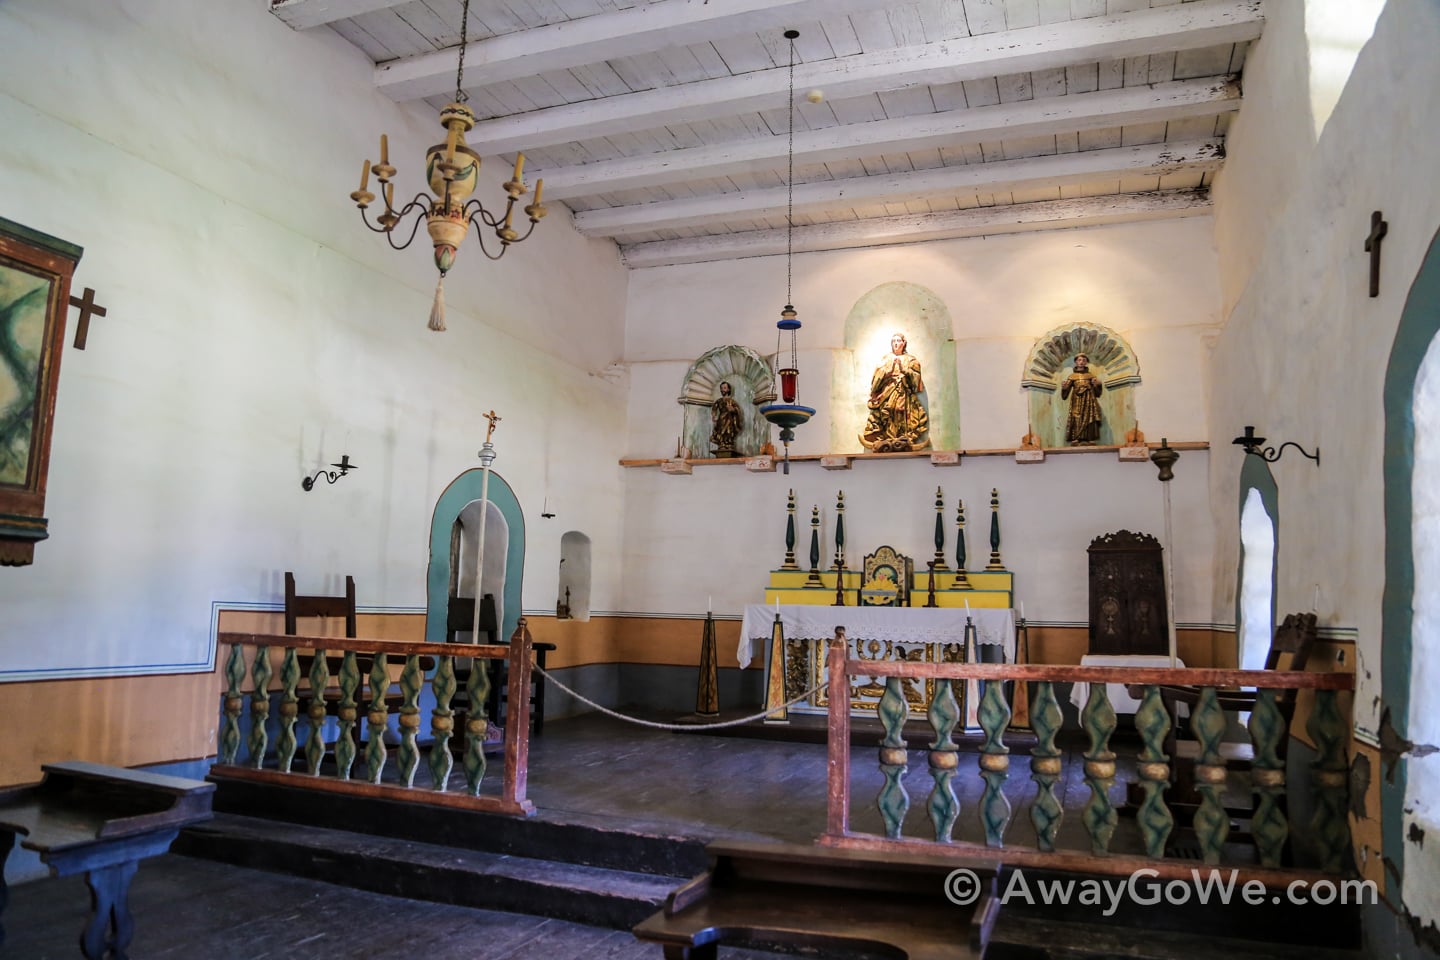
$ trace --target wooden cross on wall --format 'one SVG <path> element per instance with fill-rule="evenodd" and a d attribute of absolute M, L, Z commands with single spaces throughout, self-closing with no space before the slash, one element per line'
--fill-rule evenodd
<path fill-rule="evenodd" d="M 89 324 L 91 316 L 102 317 L 106 316 L 106 309 L 94 302 L 95 292 L 92 288 L 85 287 L 83 299 L 72 295 L 69 299 L 69 305 L 80 308 L 80 313 L 76 328 L 74 343 L 75 349 L 85 350 Z"/>
<path fill-rule="evenodd" d="M 1379 288 L 1381 244 L 1388 231 L 1388 222 L 1383 219 L 1382 212 L 1377 210 L 1372 213 L 1370 232 L 1365 241 L 1364 250 L 1370 254 L 1370 267 L 1369 296 L 1373 298 L 1379 296 Z"/>

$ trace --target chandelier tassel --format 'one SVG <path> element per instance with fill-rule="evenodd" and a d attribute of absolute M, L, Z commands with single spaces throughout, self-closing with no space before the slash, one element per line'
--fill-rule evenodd
<path fill-rule="evenodd" d="M 443 286 L 444 274 L 442 273 L 437 284 L 433 305 L 429 320 L 429 329 L 438 332 L 446 331 L 444 293 Z"/>

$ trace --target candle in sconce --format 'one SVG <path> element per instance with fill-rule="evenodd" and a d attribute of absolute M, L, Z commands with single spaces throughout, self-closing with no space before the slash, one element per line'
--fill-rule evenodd
<path fill-rule="evenodd" d="M 1022 621 L 1026 619 L 1024 609 L 1024 605 L 1022 600 L 1019 605 L 1020 618 Z"/>
<path fill-rule="evenodd" d="M 970 613 L 970 606 L 968 597 L 964 599 L 965 607 L 968 616 Z"/>
<path fill-rule="evenodd" d="M 713 612 L 712 596 L 707 595 L 707 614 Z"/>
<path fill-rule="evenodd" d="M 380 164 L 384 166 L 388 165 L 388 139 L 387 135 L 382 133 L 380 136 Z"/>
<path fill-rule="evenodd" d="M 777 617 L 780 615 L 780 600 L 777 594 L 775 600 L 775 613 Z"/>
<path fill-rule="evenodd" d="M 364 161 L 362 169 L 362 175 L 359 188 L 359 192 L 366 192 L 368 184 L 368 179 L 371 167 L 370 161 L 368 159 Z"/>
<path fill-rule="evenodd" d="M 534 197 L 534 204 L 538 206 L 541 202 L 541 198 L 543 189 L 543 178 L 540 178 L 537 182 Z"/>
<path fill-rule="evenodd" d="M 521 181 L 524 162 L 524 157 L 523 153 L 518 153 L 514 168 L 513 178 L 517 183 Z"/>

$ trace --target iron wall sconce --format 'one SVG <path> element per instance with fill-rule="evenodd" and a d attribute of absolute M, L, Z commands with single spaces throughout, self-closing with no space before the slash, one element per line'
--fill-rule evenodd
<path fill-rule="evenodd" d="M 312 476 L 302 478 L 302 488 L 308 492 L 314 487 L 316 480 L 324 477 L 328 483 L 334 484 L 340 477 L 347 475 L 350 470 L 358 469 L 358 466 L 350 462 L 346 453 L 339 463 L 330 464 L 336 471 L 327 471 L 323 467 Z"/>
<path fill-rule="evenodd" d="M 1320 452 L 1317 446 L 1314 454 L 1308 453 L 1297 443 L 1290 441 L 1281 444 L 1278 448 L 1272 447 L 1262 447 L 1267 438 L 1255 436 L 1254 427 L 1247 424 L 1244 436 L 1236 437 L 1231 443 L 1243 446 L 1246 454 L 1255 455 L 1267 462 L 1274 462 L 1279 460 L 1285 447 L 1293 447 L 1299 451 L 1301 455 L 1316 462 L 1318 467 L 1320 461 Z"/>

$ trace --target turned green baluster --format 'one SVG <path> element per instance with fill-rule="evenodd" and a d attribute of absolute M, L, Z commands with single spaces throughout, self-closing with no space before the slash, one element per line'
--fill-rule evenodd
<path fill-rule="evenodd" d="M 269 713 L 269 693 L 268 688 L 272 673 L 267 645 L 256 648 L 255 658 L 252 668 L 253 687 L 250 704 L 252 723 L 248 744 L 251 765 L 257 769 L 262 768 L 269 741 L 266 726 Z"/>
<path fill-rule="evenodd" d="M 368 736 L 366 754 L 368 781 L 376 784 L 380 783 L 388 754 L 383 738 L 388 728 L 388 707 L 386 700 L 389 684 L 387 655 L 381 651 L 375 655 L 369 679 L 371 701 L 368 716 Z"/>
<path fill-rule="evenodd" d="M 1062 772 L 1061 753 L 1054 742 L 1064 720 L 1050 681 L 1037 682 L 1031 706 L 1031 722 L 1037 741 L 1031 752 L 1031 777 L 1038 785 L 1036 798 L 1031 809 L 1031 819 L 1036 831 L 1038 849 L 1044 852 L 1054 852 L 1054 843 L 1063 815 L 1063 808 L 1053 790 Z"/>
<path fill-rule="evenodd" d="M 879 752 L 880 766 L 885 782 L 877 798 L 877 804 L 885 824 L 886 836 L 891 839 L 900 839 L 902 825 L 910 800 L 901 780 L 907 771 L 908 754 L 902 734 L 904 725 L 908 717 L 908 705 L 903 694 L 902 678 L 888 676 L 885 691 L 876 708 L 885 733 Z"/>
<path fill-rule="evenodd" d="M 1162 749 L 1171 727 L 1170 717 L 1157 685 L 1146 685 L 1141 705 L 1135 716 L 1136 727 L 1142 739 L 1143 747 L 1137 758 L 1137 769 L 1145 795 L 1137 813 L 1137 821 L 1149 858 L 1164 858 L 1166 843 L 1175 825 L 1174 817 L 1164 800 L 1164 792 L 1170 780 L 1169 756 Z"/>
<path fill-rule="evenodd" d="M 336 757 L 337 779 L 349 780 L 357 751 L 354 732 L 358 715 L 358 697 L 360 686 L 360 675 L 355 652 L 347 649 L 342 660 L 340 675 L 340 687 L 341 697 L 337 710 L 339 729 L 335 751 Z"/>
<path fill-rule="evenodd" d="M 323 735 L 323 728 L 326 718 L 326 707 L 324 695 L 329 682 L 329 674 L 326 651 L 317 649 L 310 673 L 311 696 L 307 714 L 310 722 L 305 751 L 307 771 L 311 776 L 318 776 L 325 750 Z"/>
<path fill-rule="evenodd" d="M 1200 754 L 1195 767 L 1196 788 L 1203 799 L 1192 820 L 1205 864 L 1214 865 L 1219 863 L 1229 828 L 1229 818 L 1223 806 L 1223 793 L 1226 781 L 1226 766 L 1219 745 L 1227 724 L 1214 687 L 1204 687 L 1191 717 L 1191 729 L 1199 742 Z"/>
<path fill-rule="evenodd" d="M 936 842 L 951 842 L 953 826 L 958 817 L 959 805 L 952 783 L 958 769 L 958 748 L 951 738 L 960 715 L 951 680 L 937 678 L 928 714 L 929 721 L 936 734 L 935 739 L 929 746 L 929 768 L 934 784 L 928 803 L 928 811 L 934 827 Z"/>
<path fill-rule="evenodd" d="M 246 672 L 240 644 L 232 644 L 225 670 L 228 685 L 224 701 L 224 711 L 225 715 L 220 740 L 220 756 L 222 764 L 234 764 L 237 758 L 241 739 L 239 720 L 243 707 L 243 695 L 241 688 Z"/>
<path fill-rule="evenodd" d="M 1310 824 L 1322 870 L 1339 873 L 1348 864 L 1350 845 L 1346 803 L 1348 771 L 1345 758 L 1346 723 L 1338 707 L 1336 691 L 1317 689 L 1313 709 L 1305 727 L 1316 745 L 1317 760 L 1311 764 L 1316 796 L 1315 809 Z"/>
<path fill-rule="evenodd" d="M 1011 805 L 1003 793 L 1003 785 L 1008 778 L 1009 750 L 1003 743 L 1003 733 L 1011 720 L 1011 710 L 1005 698 L 1003 681 L 993 680 L 986 683 L 978 711 L 979 722 L 987 737 L 980 751 L 979 761 L 982 778 L 987 782 L 979 809 L 980 818 L 985 834 L 987 846 L 1002 847 L 1004 834 L 1011 816 Z"/>
<path fill-rule="evenodd" d="M 490 686 L 487 660 L 474 658 L 467 685 L 469 704 L 466 728 L 466 748 L 463 760 L 469 796 L 478 796 L 486 770 L 487 762 L 483 749 L 488 726 L 485 712 Z"/>
<path fill-rule="evenodd" d="M 1254 748 L 1254 758 L 1252 762 L 1252 789 L 1257 798 L 1251 824 L 1251 830 L 1263 867 L 1280 867 L 1288 832 L 1288 823 L 1280 799 L 1285 793 L 1285 768 L 1279 754 L 1280 747 L 1288 734 L 1284 718 L 1276 702 L 1276 690 L 1262 689 L 1257 692 L 1255 704 L 1250 716 L 1248 726 Z"/>
<path fill-rule="evenodd" d="M 1081 815 L 1090 838 L 1094 855 L 1107 855 L 1109 845 L 1118 820 L 1118 815 L 1109 797 L 1109 789 L 1113 786 L 1115 774 L 1115 754 L 1108 748 L 1108 742 L 1116 727 L 1117 720 L 1115 712 L 1109 701 L 1106 683 L 1091 683 L 1086 705 L 1082 712 L 1082 724 L 1089 737 L 1091 746 L 1086 754 L 1085 779 L 1092 793 Z"/>
<path fill-rule="evenodd" d="M 295 728 L 299 707 L 298 697 L 296 691 L 300 674 L 296 650 L 292 647 L 286 647 L 280 674 L 282 687 L 282 693 L 280 703 L 280 732 L 277 741 L 277 768 L 282 772 L 289 772 L 297 747 Z"/>
<path fill-rule="evenodd" d="M 447 791 L 449 777 L 453 768 L 453 758 L 449 746 L 453 731 L 453 711 L 451 704 L 457 688 L 453 659 L 451 656 L 440 656 L 431 684 L 437 706 L 432 711 L 432 735 L 434 739 L 429 758 L 433 789 L 440 792 Z"/>
<path fill-rule="evenodd" d="M 399 753 L 401 779 L 405 786 L 412 787 L 415 775 L 419 765 L 420 755 L 416 740 L 420 721 L 418 700 L 424 679 L 417 654 L 410 654 L 407 658 L 399 680 L 403 698 L 400 710 L 399 723 L 401 738 Z"/>

